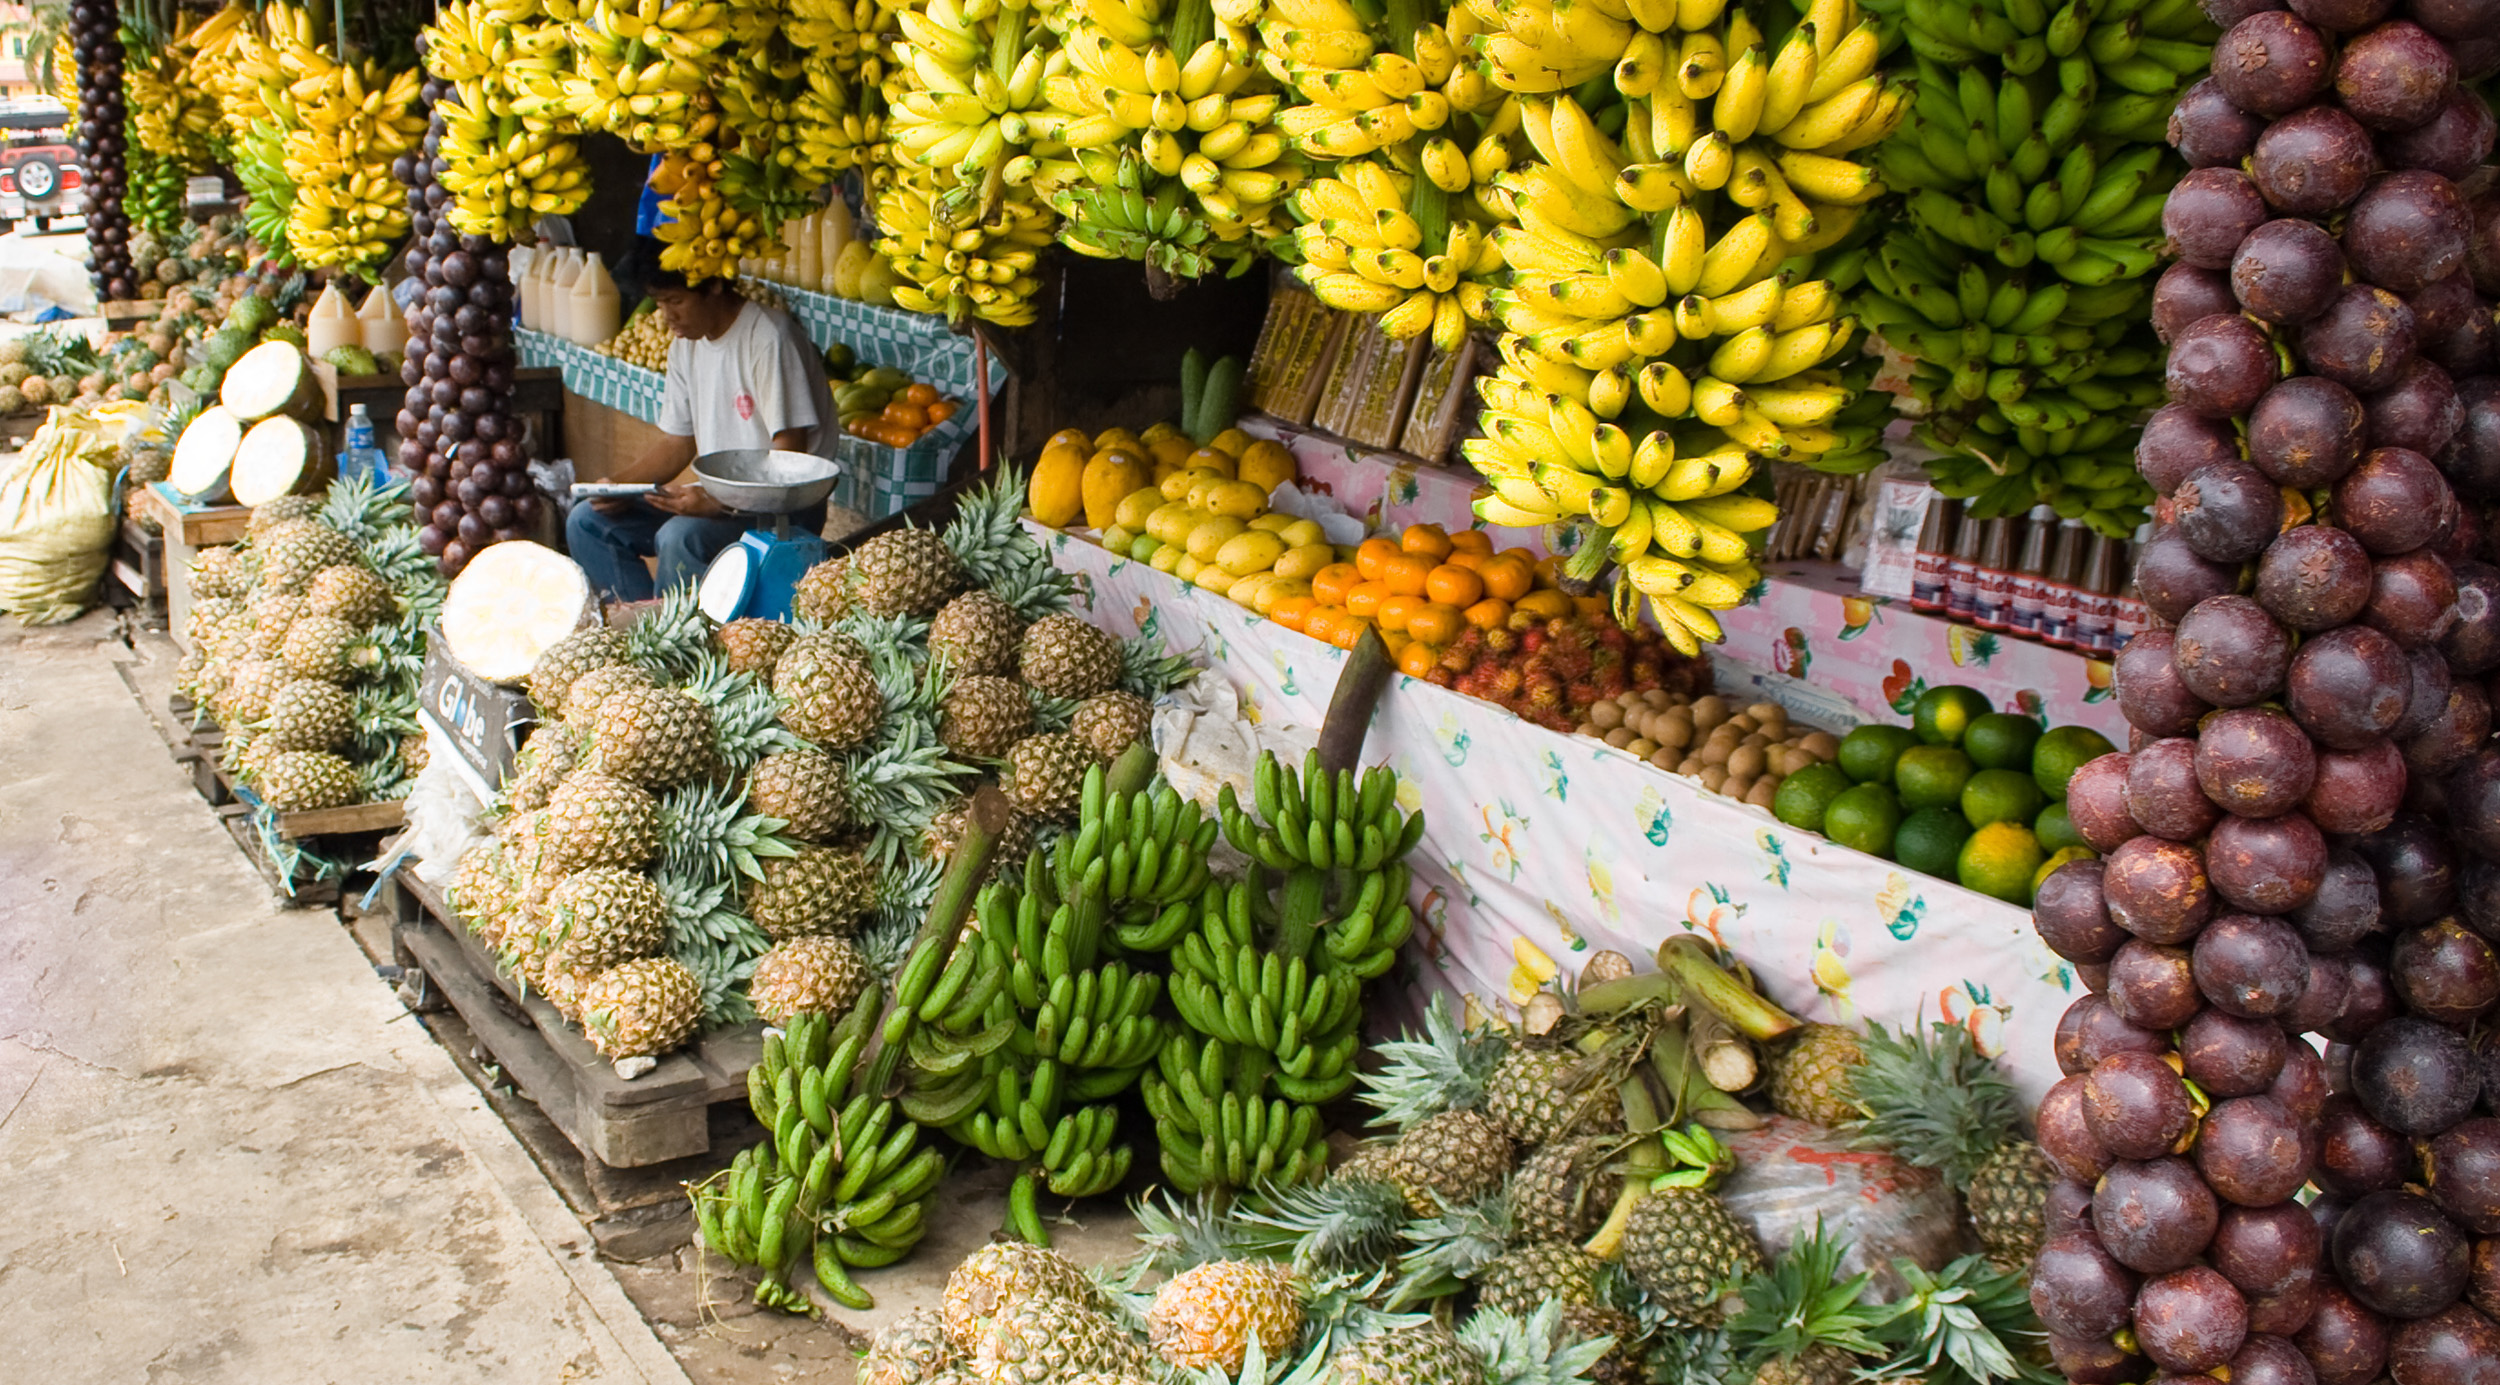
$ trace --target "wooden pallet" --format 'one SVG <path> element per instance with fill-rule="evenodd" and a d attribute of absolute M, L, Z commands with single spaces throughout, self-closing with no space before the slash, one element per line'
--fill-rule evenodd
<path fill-rule="evenodd" d="M 247 860 L 254 866 L 274 894 L 293 907 L 324 908 L 336 906 L 342 896 L 341 880 L 336 877 L 317 879 L 291 879 L 271 854 L 253 820 L 253 808 L 244 802 L 232 801 L 216 807 L 214 811 Z"/>
<path fill-rule="evenodd" d="M 501 972 L 483 946 L 434 891 L 403 870 L 392 878 L 399 916 L 395 934 L 397 947 L 415 959 L 433 986 L 453 1007 L 502 1071 L 585 1156 L 615 1168 L 640 1167 L 707 1152 L 711 1148 L 710 1107 L 747 1100 L 746 1072 L 761 1057 L 761 1026 L 751 1023 L 715 1032 L 668 1056 L 640 1077 L 625 1080 L 551 1004 Z"/>
<path fill-rule="evenodd" d="M 175 745 L 175 759 L 190 768 L 195 786 L 213 806 L 243 800 L 248 811 L 252 802 L 221 764 L 222 729 L 198 714 L 195 705 L 177 693 L 168 699 L 172 734 L 188 737 L 189 746 Z M 395 831 L 405 824 L 404 807 L 399 800 L 279 813 L 277 820 L 278 836 L 290 840 L 375 834 Z M 215 791 L 201 781 L 202 772 L 215 780 Z"/>

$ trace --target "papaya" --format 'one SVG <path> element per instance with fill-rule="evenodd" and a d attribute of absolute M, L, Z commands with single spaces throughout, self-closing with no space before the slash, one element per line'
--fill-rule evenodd
<path fill-rule="evenodd" d="M 1084 466 L 1081 478 L 1081 498 L 1088 528 L 1107 528 L 1115 522 L 1121 502 L 1132 493 L 1149 485 L 1151 473 L 1148 465 L 1137 453 L 1124 448 L 1107 448 L 1097 452 Z"/>
<path fill-rule="evenodd" d="M 1069 447 L 1054 445 L 1044 449 L 1034 468 L 1028 488 L 1028 504 L 1038 522 L 1056 528 L 1063 528 L 1075 522 L 1083 512 L 1082 480 L 1087 464 L 1083 453 Z"/>
<path fill-rule="evenodd" d="M 1236 474 L 1240 480 L 1254 484 L 1269 492 L 1298 478 L 1298 465 L 1293 453 L 1281 444 L 1272 440 L 1253 440 L 1238 457 Z"/>

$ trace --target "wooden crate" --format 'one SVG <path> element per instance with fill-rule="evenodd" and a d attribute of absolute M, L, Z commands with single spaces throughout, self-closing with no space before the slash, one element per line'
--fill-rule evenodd
<path fill-rule="evenodd" d="M 162 534 L 151 534 L 134 519 L 125 515 L 110 554 L 110 573 L 129 594 L 148 625 L 163 626 L 167 619 L 166 545 Z"/>
<path fill-rule="evenodd" d="M 550 1003 L 502 973 L 484 947 L 434 891 L 403 870 L 392 878 L 398 913 L 395 941 L 451 1004 L 507 1077 L 530 1098 L 583 1154 L 613 1168 L 642 1167 L 709 1151 L 709 1109 L 716 1104 L 747 1100 L 746 1073 L 761 1057 L 762 1026 L 750 1023 L 710 1034 L 660 1060 L 652 1070 L 628 1081 Z"/>
<path fill-rule="evenodd" d="M 247 815 L 258 807 L 250 794 L 240 789 L 221 764 L 222 730 L 186 698 L 178 694 L 169 698 L 169 735 L 186 737 L 187 743 L 174 744 L 175 759 L 191 771 L 195 786 L 213 806 L 239 803 Z M 403 805 L 398 799 L 380 802 L 280 813 L 276 819 L 276 834 L 287 841 L 378 834 L 397 830 L 405 822 Z"/>
<path fill-rule="evenodd" d="M 244 539 L 250 514 L 249 507 L 237 505 L 201 506 L 185 503 L 167 482 L 156 482 L 130 492 L 129 506 L 134 512 L 150 514 L 157 519 L 166 537 L 192 549 L 232 544 Z"/>
<path fill-rule="evenodd" d="M 341 881 L 335 877 L 314 880 L 290 879 L 270 853 L 254 822 L 254 810 L 248 803 L 232 801 L 215 808 L 217 816 L 245 857 L 261 875 L 272 891 L 289 905 L 296 907 L 329 907 L 337 904 L 341 896 Z"/>

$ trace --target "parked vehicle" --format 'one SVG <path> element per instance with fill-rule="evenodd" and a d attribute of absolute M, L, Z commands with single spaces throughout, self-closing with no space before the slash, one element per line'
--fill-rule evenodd
<path fill-rule="evenodd" d="M 80 213 L 84 178 L 76 148 L 66 140 L 67 110 L 56 102 L 0 102 L 0 133 L 5 133 L 5 145 L 0 145 L 0 234 L 12 229 L 21 221 L 29 221 L 36 232 L 48 230 L 52 219 Z"/>

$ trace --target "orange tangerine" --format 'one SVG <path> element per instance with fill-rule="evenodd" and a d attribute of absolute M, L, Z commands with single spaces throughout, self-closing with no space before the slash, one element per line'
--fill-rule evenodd
<path fill-rule="evenodd" d="M 1393 657 L 1415 643 L 1411 636 L 1402 631 L 1395 631 L 1382 627 L 1381 637 L 1384 645 Z"/>
<path fill-rule="evenodd" d="M 1360 642 L 1363 636 L 1370 628 L 1370 622 L 1350 614 L 1338 622 L 1331 634 L 1328 642 L 1340 648 L 1351 650 Z"/>
<path fill-rule="evenodd" d="M 1582 616 L 1594 619 L 1611 619 L 1612 603 L 1608 597 L 1600 595 L 1590 596 L 1576 596 L 1572 598 L 1575 609 Z"/>
<path fill-rule="evenodd" d="M 1268 618 L 1291 629 L 1299 631 L 1304 629 L 1306 619 L 1319 604 L 1312 596 L 1290 596 L 1277 601 L 1267 611 Z"/>
<path fill-rule="evenodd" d="M 1335 626 L 1348 618 L 1341 607 L 1323 604 L 1315 606 L 1307 612 L 1301 627 L 1302 633 L 1320 641 L 1333 643 Z"/>
<path fill-rule="evenodd" d="M 1478 571 L 1488 595 L 1506 601 L 1515 601 L 1529 592 L 1534 584 L 1533 571 L 1524 559 L 1514 553 L 1501 555 L 1479 566 Z"/>
<path fill-rule="evenodd" d="M 1420 606 L 1409 615 L 1405 629 L 1418 642 L 1438 647 L 1445 646 L 1457 638 L 1464 623 L 1464 614 L 1458 606 L 1432 601 Z"/>
<path fill-rule="evenodd" d="M 1461 608 L 1472 604 L 1483 596 L 1485 585 L 1479 573 L 1451 563 L 1445 563 L 1431 569 L 1426 578 L 1425 593 L 1431 601 Z"/>
<path fill-rule="evenodd" d="M 1407 553 L 1403 553 L 1384 561 L 1379 577 L 1394 592 L 1401 595 L 1420 596 L 1426 592 L 1428 576 L 1434 565 L 1429 559 Z"/>
<path fill-rule="evenodd" d="M 1397 654 L 1397 666 L 1401 673 L 1417 678 L 1427 677 L 1438 664 L 1437 649 L 1419 640 L 1410 643 Z"/>
<path fill-rule="evenodd" d="M 1559 584 L 1559 571 L 1562 560 L 1550 555 L 1535 561 L 1532 569 L 1534 584 L 1540 588 L 1557 588 Z"/>
<path fill-rule="evenodd" d="M 1479 530 L 1468 529 L 1447 536 L 1452 553 L 1470 553 L 1489 557 L 1494 551 L 1490 536 Z"/>
<path fill-rule="evenodd" d="M 1400 556 L 1402 551 L 1395 542 L 1384 537 L 1375 536 L 1364 540 L 1357 548 L 1354 562 L 1364 580 L 1377 580 L 1383 576 L 1382 568 L 1390 559 Z"/>
<path fill-rule="evenodd" d="M 1354 564 L 1334 563 L 1323 567 L 1310 577 L 1312 594 L 1322 605 L 1341 606 L 1355 586 L 1365 579 Z"/>
<path fill-rule="evenodd" d="M 1406 594 L 1394 594 L 1381 601 L 1374 618 L 1383 631 L 1405 631 L 1412 615 L 1429 604 L 1415 596 Z"/>
<path fill-rule="evenodd" d="M 1511 613 L 1510 603 L 1499 598 L 1485 598 L 1466 608 L 1463 614 L 1466 623 L 1479 629 L 1488 630 L 1504 628 Z"/>
<path fill-rule="evenodd" d="M 1458 548 L 1445 558 L 1442 565 L 1461 569 L 1472 572 L 1480 571 L 1484 564 L 1493 560 L 1492 555 L 1466 548 Z"/>
<path fill-rule="evenodd" d="M 1400 546 L 1406 553 L 1436 559 L 1446 557 L 1452 550 L 1452 540 L 1442 526 L 1434 524 L 1415 524 L 1407 527 L 1400 536 Z"/>
<path fill-rule="evenodd" d="M 1515 611 L 1548 620 L 1562 618 L 1573 614 L 1575 608 L 1571 598 L 1558 590 L 1540 589 L 1518 599 L 1514 604 Z"/>
<path fill-rule="evenodd" d="M 1376 616 L 1383 601 L 1393 594 L 1385 583 L 1377 581 L 1366 581 L 1355 586 L 1346 596 L 1344 604 L 1348 614 L 1368 619 Z"/>

